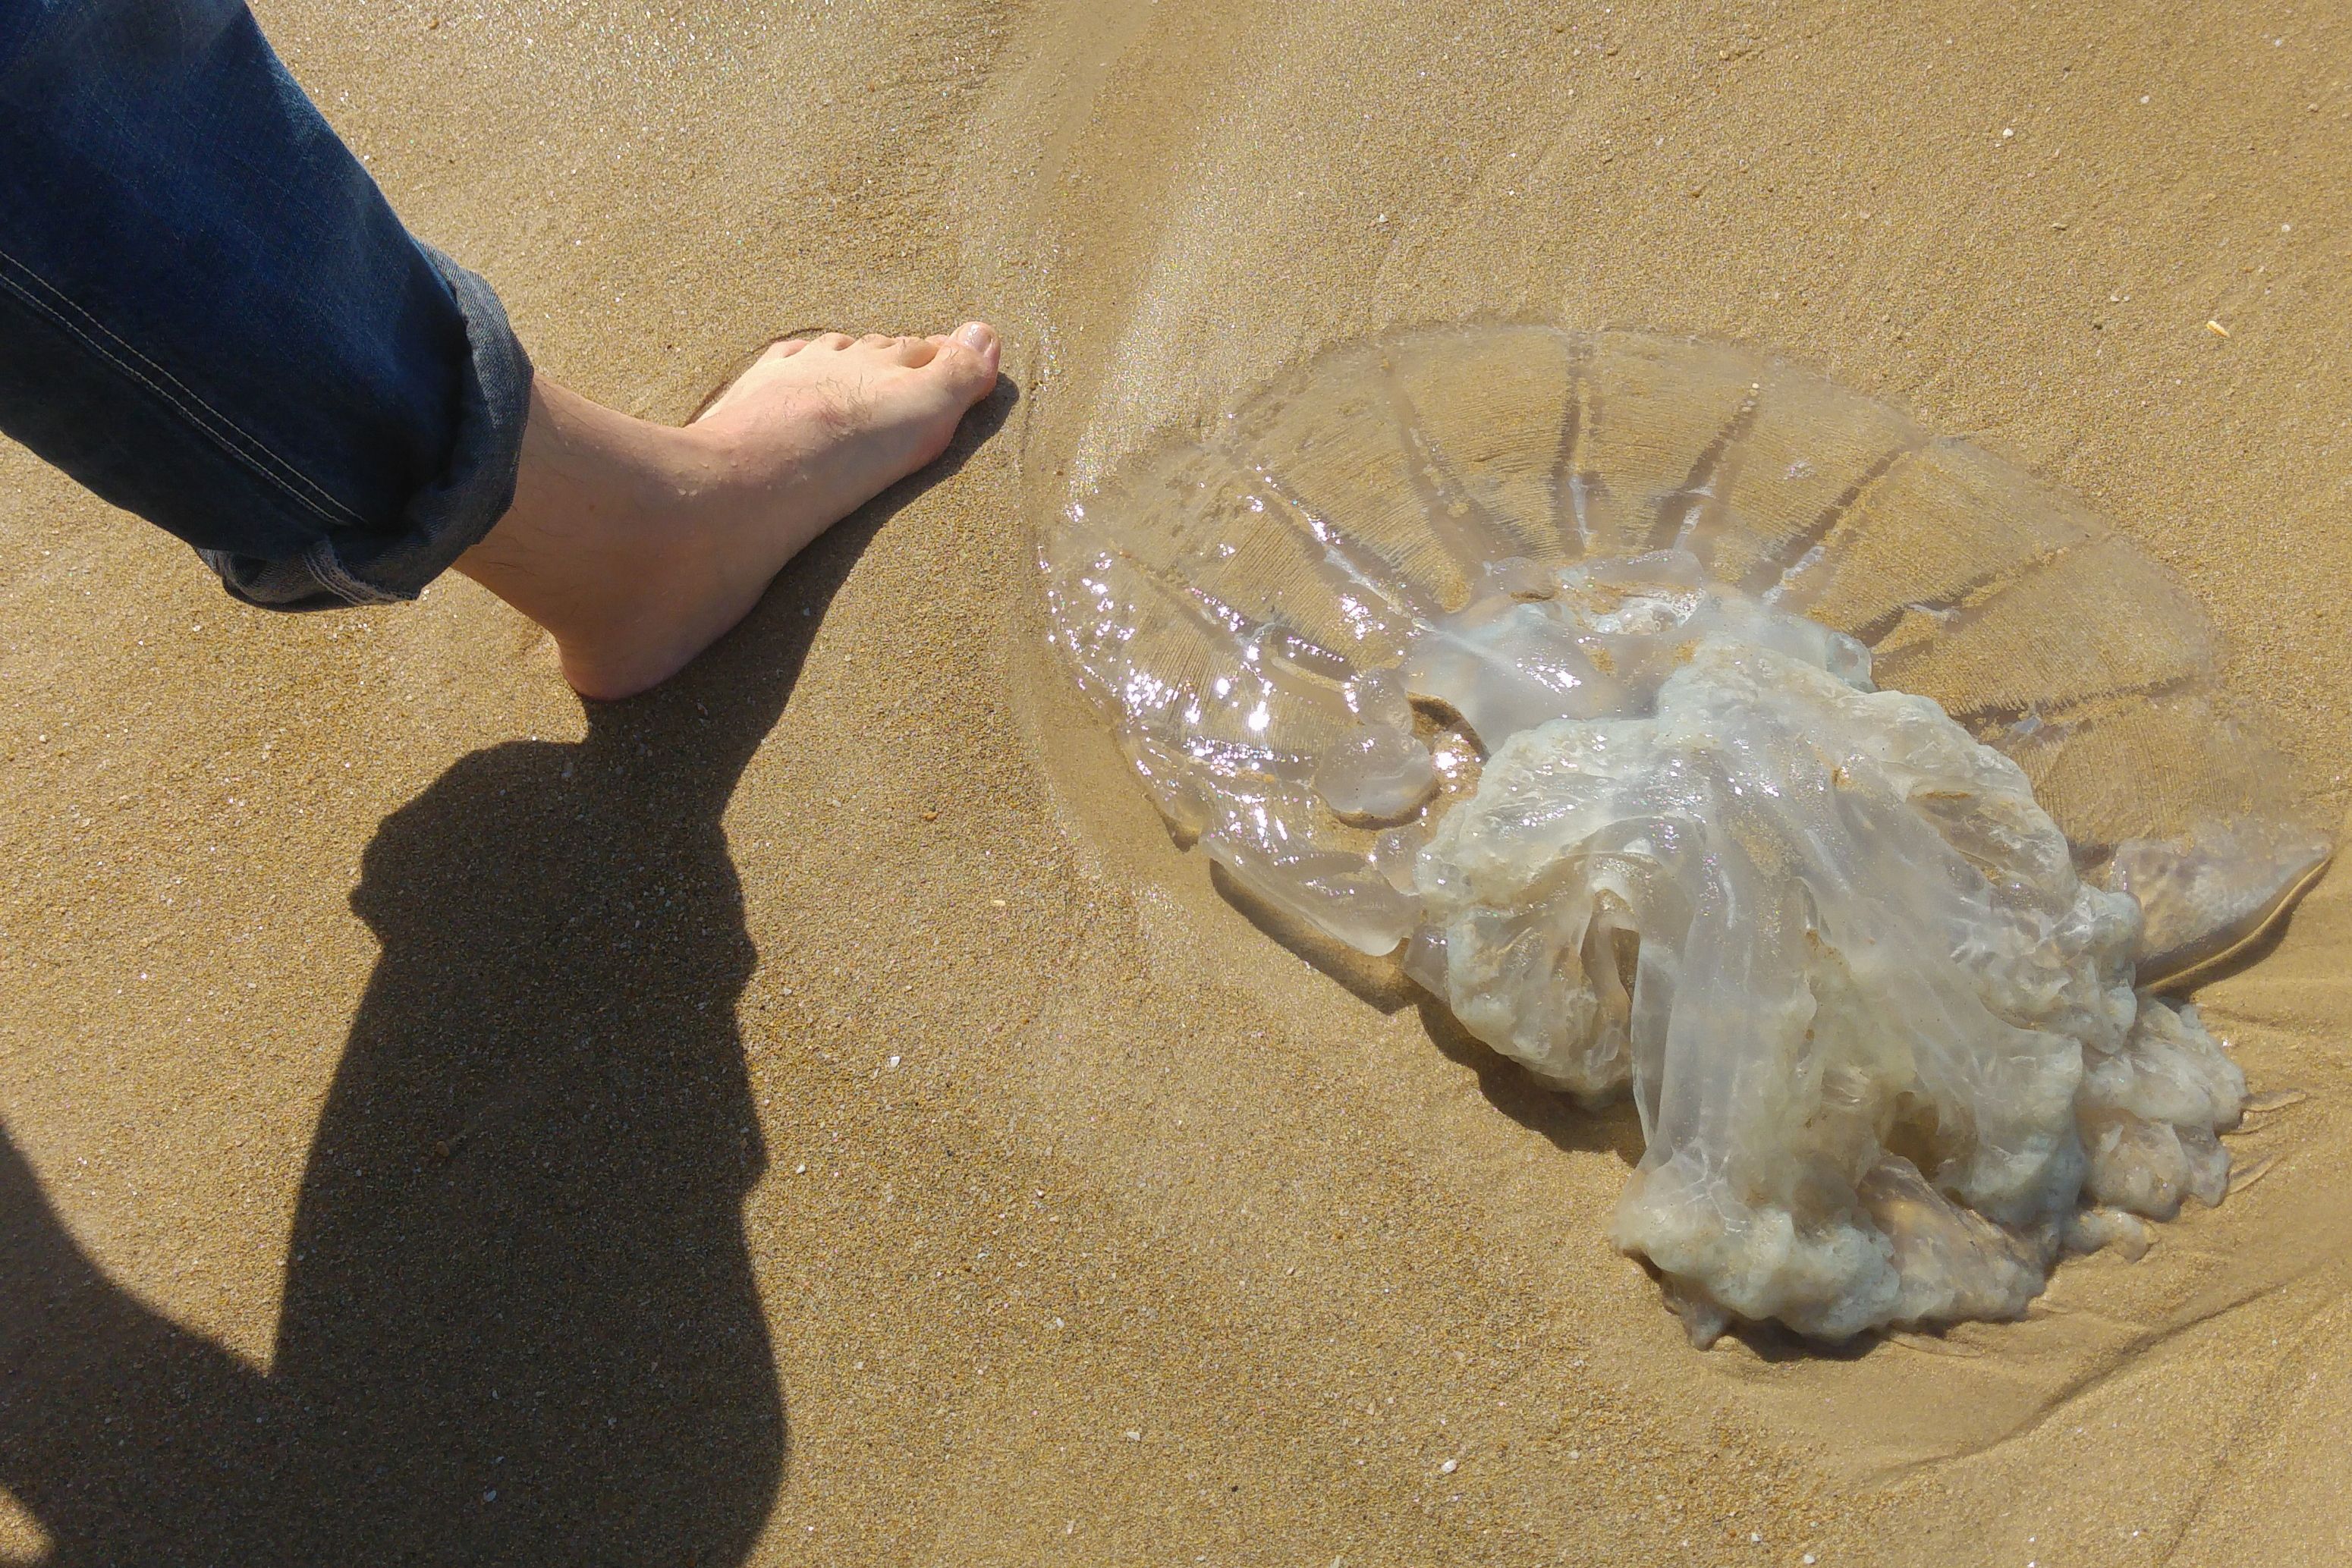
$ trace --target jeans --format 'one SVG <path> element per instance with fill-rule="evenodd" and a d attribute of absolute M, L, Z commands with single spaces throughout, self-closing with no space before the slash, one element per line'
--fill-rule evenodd
<path fill-rule="evenodd" d="M 194 548 L 239 599 L 285 610 L 411 599 L 497 521 L 511 502 L 532 371 L 488 285 L 412 237 L 271 50 L 241 0 L 0 0 L 0 429 L 109 501 L 158 524 Z"/>

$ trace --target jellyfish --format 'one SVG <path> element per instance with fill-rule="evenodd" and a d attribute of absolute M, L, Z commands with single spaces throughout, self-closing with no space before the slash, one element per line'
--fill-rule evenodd
<path fill-rule="evenodd" d="M 1212 422 L 1147 449 L 1044 530 L 1039 552 L 1051 635 L 1170 828 L 1274 915 L 1398 968 L 1486 1046 L 1588 1104 L 1632 1097 L 1646 1145 L 1612 1218 L 1612 1239 L 1651 1267 L 1696 1343 L 1768 1321 L 1831 1342 L 1886 1326 L 2020 1317 L 2063 1256 L 2112 1243 L 2137 1256 L 2152 1221 L 2223 1197 L 2244 1077 L 2177 989 L 2257 941 L 2326 865 L 2332 846 L 2306 781 L 2220 684 L 2214 625 L 2179 583 L 2084 506 L 1968 442 L 1932 437 L 1895 409 L 1743 348 L 1637 334 L 1488 324 L 1411 329 L 1334 347 Z"/>

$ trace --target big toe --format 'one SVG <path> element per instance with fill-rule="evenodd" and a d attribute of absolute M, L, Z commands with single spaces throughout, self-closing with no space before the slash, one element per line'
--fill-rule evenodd
<path fill-rule="evenodd" d="M 978 401 L 993 389 L 997 377 L 1002 348 L 997 333 L 985 322 L 968 322 L 939 344 L 938 351 L 922 371 L 937 378 L 941 385 L 965 407 Z"/>

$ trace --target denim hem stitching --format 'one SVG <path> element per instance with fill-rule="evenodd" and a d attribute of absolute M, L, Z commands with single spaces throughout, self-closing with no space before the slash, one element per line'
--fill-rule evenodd
<path fill-rule="evenodd" d="M 304 569 L 327 591 L 354 605 L 389 604 L 403 601 L 400 596 L 364 582 L 349 572 L 335 555 L 331 542 L 321 539 L 306 548 L 299 559 Z"/>
<path fill-rule="evenodd" d="M 302 506 L 337 526 L 364 526 L 364 519 L 323 490 L 261 443 L 236 427 L 187 387 L 7 252 L 0 249 L 0 287 L 5 287 L 78 338 L 121 372 L 142 383 L 229 455 Z M 91 334 L 93 329 L 121 349 L 119 354 Z M 45 299 L 16 275 L 53 298 Z"/>

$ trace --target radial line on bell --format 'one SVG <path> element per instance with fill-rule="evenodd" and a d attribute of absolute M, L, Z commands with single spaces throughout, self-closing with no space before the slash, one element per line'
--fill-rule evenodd
<path fill-rule="evenodd" d="M 1827 555 L 1832 535 L 1872 490 L 1883 482 L 1901 460 L 1921 449 L 1921 442 L 1915 440 L 1893 448 L 1882 455 L 1807 527 L 1762 557 L 1742 585 L 1745 591 L 1757 593 L 1765 602 L 1778 604 L 1792 593 L 1807 574 Z M 1773 567 L 1780 568 L 1776 580 L 1767 580 Z"/>

